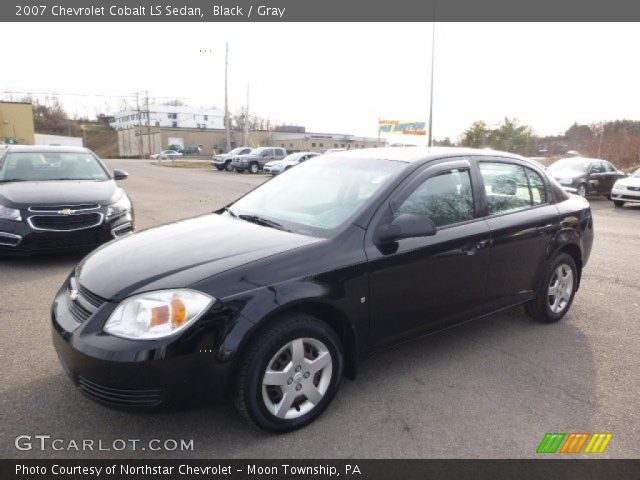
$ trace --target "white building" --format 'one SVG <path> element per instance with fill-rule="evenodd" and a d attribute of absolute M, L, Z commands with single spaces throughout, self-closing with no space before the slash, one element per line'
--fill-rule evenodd
<path fill-rule="evenodd" d="M 41 134 L 36 133 L 34 136 L 34 144 L 44 146 L 64 146 L 83 147 L 83 138 L 79 137 L 61 136 L 57 135 Z"/>
<path fill-rule="evenodd" d="M 139 126 L 147 126 L 147 114 L 148 112 L 149 121 L 148 125 L 154 127 L 175 128 L 214 129 L 224 129 L 224 111 L 213 108 L 203 108 L 184 106 L 150 105 L 148 110 L 124 110 L 114 114 L 115 120 L 109 125 L 116 130 L 122 130 Z"/>

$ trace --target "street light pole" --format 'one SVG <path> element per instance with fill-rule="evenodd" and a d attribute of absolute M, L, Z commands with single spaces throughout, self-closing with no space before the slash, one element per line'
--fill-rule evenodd
<path fill-rule="evenodd" d="M 433 105 L 434 83 L 434 68 L 435 46 L 435 0 L 434 0 L 433 9 L 432 34 L 431 68 L 430 98 L 429 111 L 428 142 L 428 146 L 431 147 L 433 142 Z"/>

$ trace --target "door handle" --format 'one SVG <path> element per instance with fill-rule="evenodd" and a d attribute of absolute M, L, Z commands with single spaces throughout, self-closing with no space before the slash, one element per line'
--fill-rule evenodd
<path fill-rule="evenodd" d="M 479 250 L 484 248 L 489 245 L 490 241 L 491 240 L 485 239 L 487 240 L 482 240 L 475 243 L 470 243 L 466 245 L 462 248 L 462 252 L 466 254 L 467 255 L 474 255 Z"/>

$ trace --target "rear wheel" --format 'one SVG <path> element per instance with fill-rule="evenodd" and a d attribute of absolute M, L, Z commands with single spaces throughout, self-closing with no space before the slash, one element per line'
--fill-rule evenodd
<path fill-rule="evenodd" d="M 572 303 L 577 287 L 578 273 L 574 258 L 565 253 L 561 253 L 554 258 L 550 263 L 539 291 L 537 297 L 525 306 L 528 314 L 535 320 L 545 323 L 551 323 L 560 320 L 568 311 Z"/>
<path fill-rule="evenodd" d="M 624 201 L 614 200 L 613 203 L 615 207 L 623 207 L 625 202 Z"/>
<path fill-rule="evenodd" d="M 252 162 L 249 167 L 249 171 L 251 174 L 255 174 L 258 173 L 259 169 L 259 167 L 258 163 L 254 162 Z"/>
<path fill-rule="evenodd" d="M 235 404 L 240 413 L 261 428 L 272 432 L 285 432 L 299 428 L 315 420 L 331 402 L 338 388 L 343 368 L 343 357 L 341 343 L 334 331 L 324 322 L 308 314 L 294 314 L 279 319 L 259 333 L 251 342 L 241 360 L 234 395 Z"/>

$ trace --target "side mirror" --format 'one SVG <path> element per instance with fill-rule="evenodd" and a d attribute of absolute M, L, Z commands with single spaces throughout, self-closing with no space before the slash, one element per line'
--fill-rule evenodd
<path fill-rule="evenodd" d="M 128 173 L 122 170 L 119 170 L 117 169 L 113 171 L 113 176 L 115 180 L 124 180 L 128 178 Z"/>
<path fill-rule="evenodd" d="M 414 214 L 405 213 L 398 216 L 389 224 L 385 226 L 379 234 L 377 239 L 379 243 L 385 243 L 407 238 L 431 236 L 436 234 L 437 228 L 430 219 Z"/>

